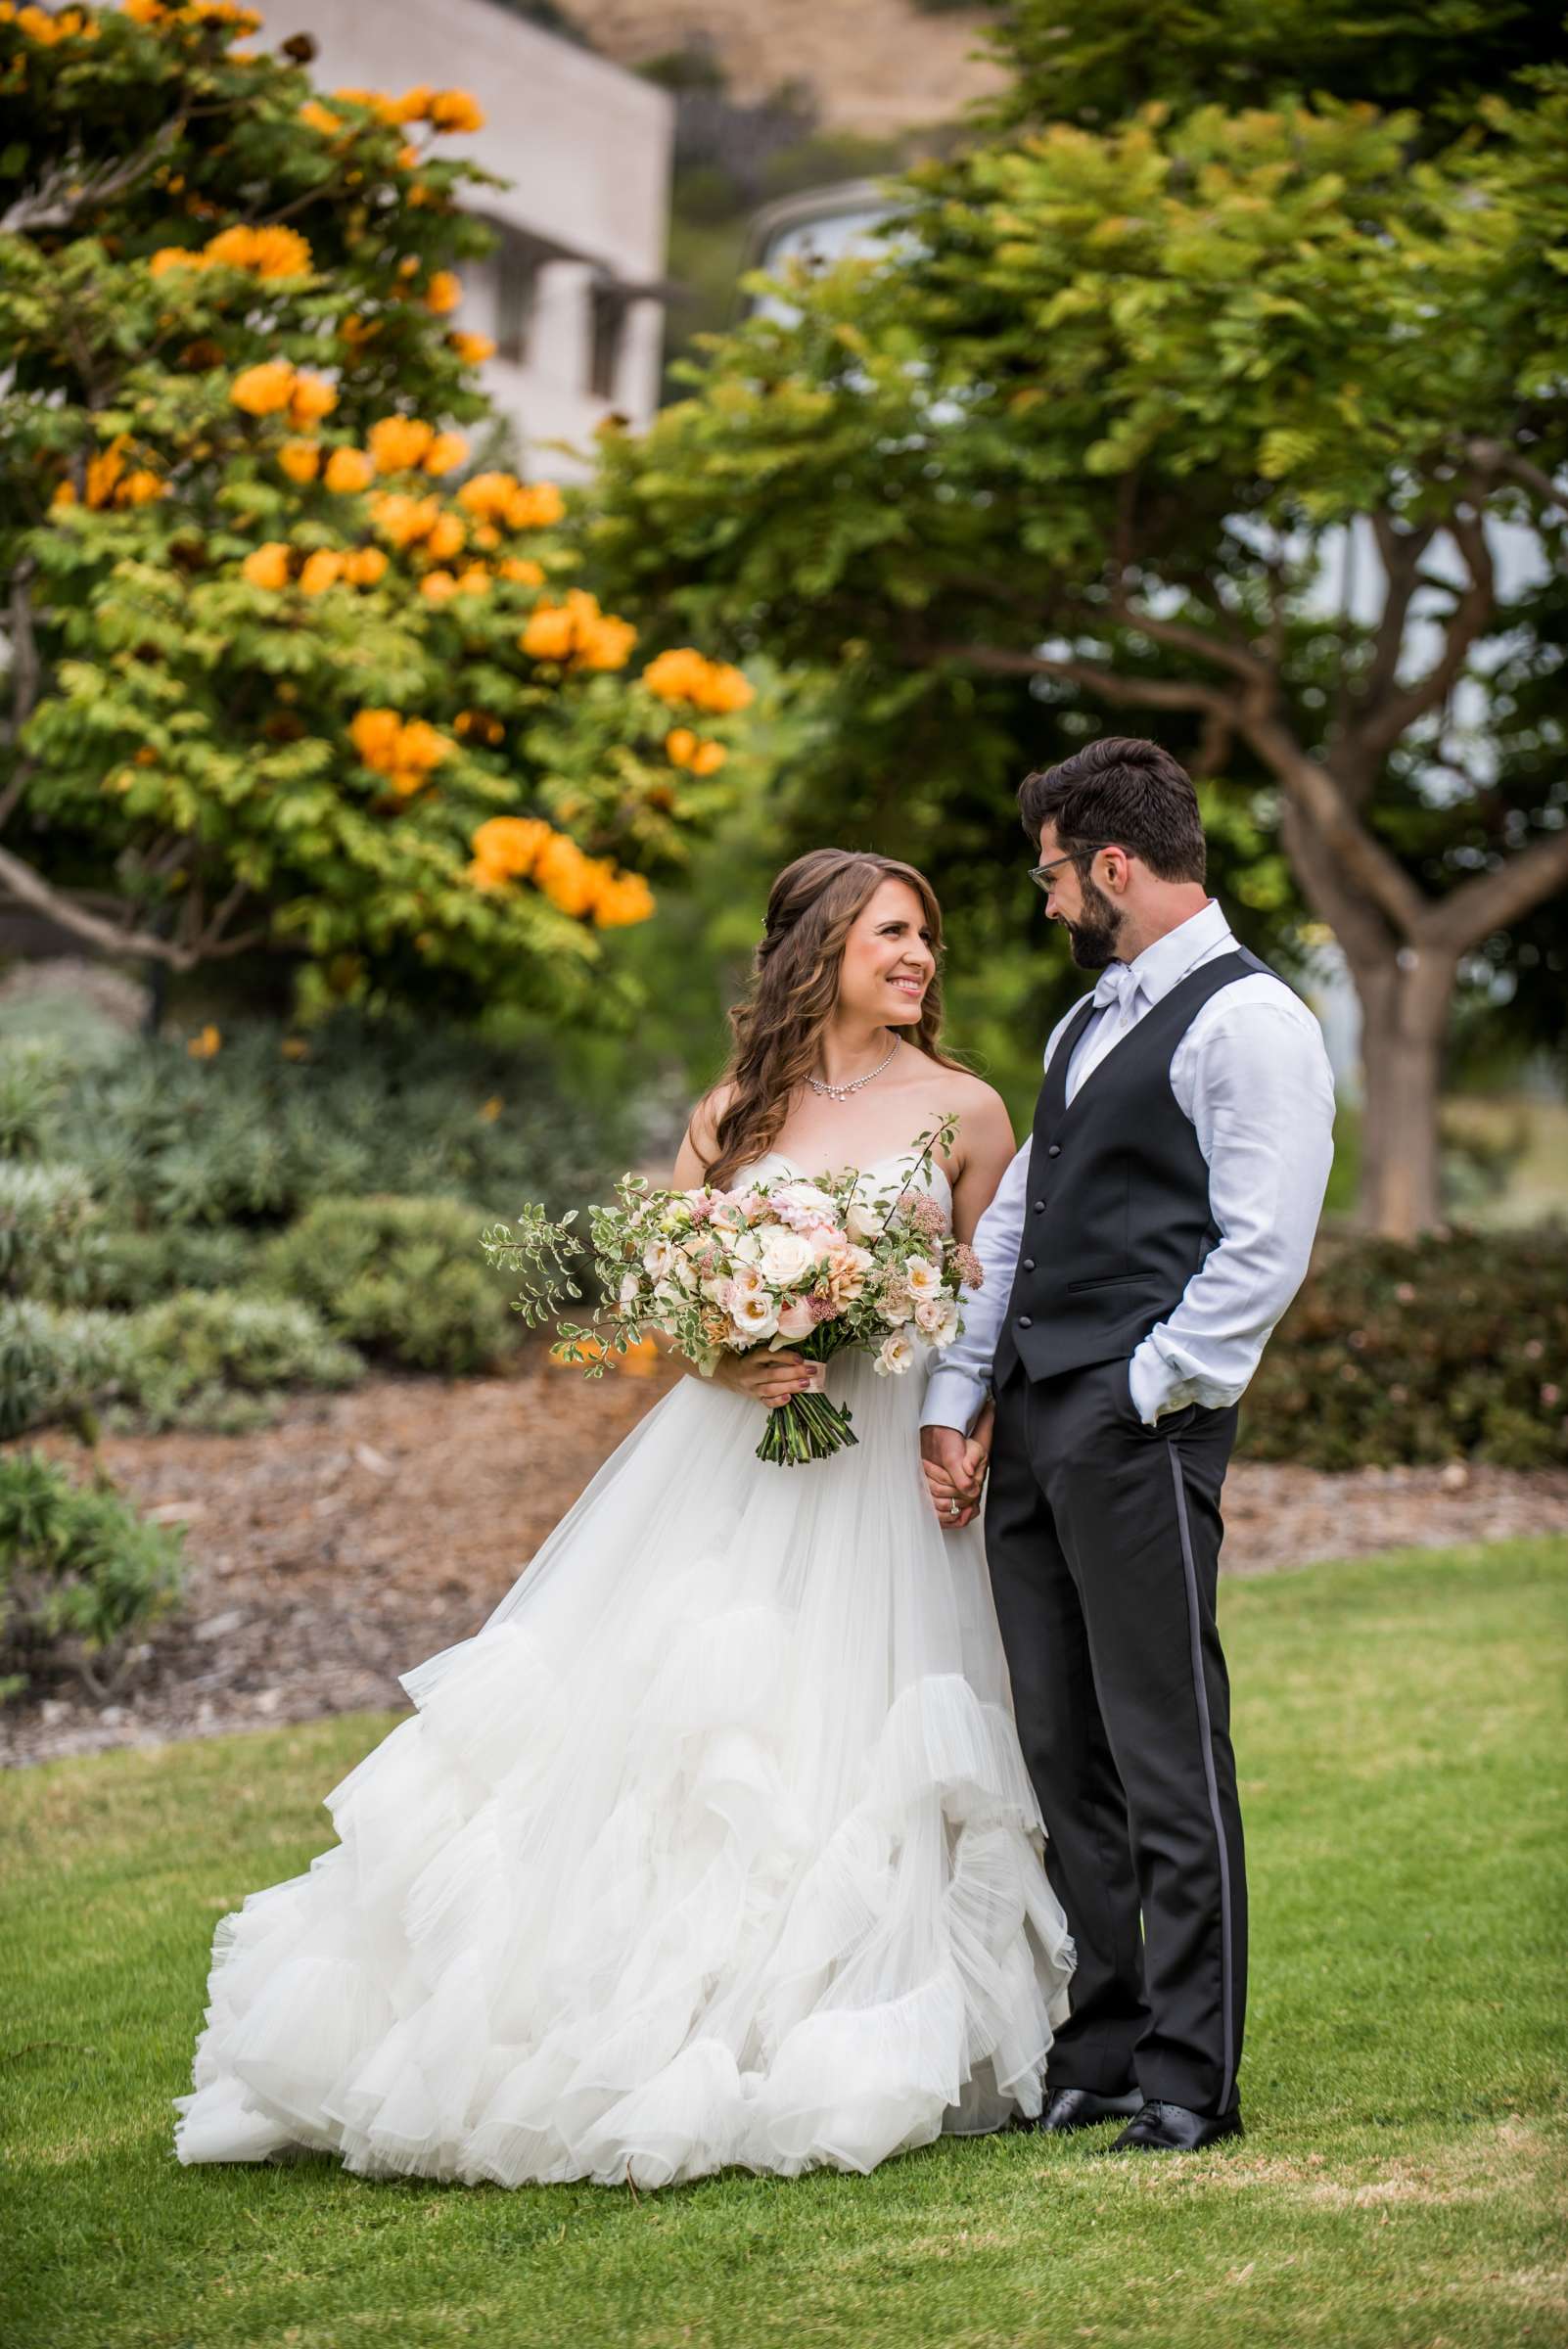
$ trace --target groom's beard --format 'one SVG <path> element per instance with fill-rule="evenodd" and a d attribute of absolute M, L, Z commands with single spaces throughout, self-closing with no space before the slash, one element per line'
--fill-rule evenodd
<path fill-rule="evenodd" d="M 1066 922 L 1072 955 L 1076 964 L 1084 970 L 1101 971 L 1116 958 L 1124 920 L 1123 913 L 1086 874 L 1082 883 L 1084 902 L 1079 920 Z"/>

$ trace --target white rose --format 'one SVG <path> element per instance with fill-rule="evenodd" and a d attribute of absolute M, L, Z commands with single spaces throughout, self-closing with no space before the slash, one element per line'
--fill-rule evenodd
<path fill-rule="evenodd" d="M 845 1220 L 849 1235 L 853 1241 L 866 1242 L 874 1240 L 882 1230 L 890 1203 L 886 1193 L 879 1194 L 863 1177 L 852 1197 Z"/>
<path fill-rule="evenodd" d="M 950 1347 L 955 1341 L 959 1331 L 960 1318 L 957 1307 L 950 1299 L 944 1303 L 932 1334 L 935 1345 L 940 1349 Z"/>
<path fill-rule="evenodd" d="M 915 1304 L 913 1316 L 918 1327 L 926 1336 L 934 1336 L 943 1318 L 944 1309 L 941 1301 L 929 1298 L 922 1298 Z"/>
<path fill-rule="evenodd" d="M 940 1267 L 924 1257 L 916 1256 L 907 1260 L 902 1268 L 902 1279 L 911 1296 L 917 1301 L 938 1296 L 941 1290 L 942 1278 Z"/>
<path fill-rule="evenodd" d="M 623 1309 L 631 1307 L 636 1301 L 640 1292 L 641 1285 L 635 1273 L 628 1271 L 623 1277 L 620 1290 L 620 1304 Z"/>
<path fill-rule="evenodd" d="M 731 1241 L 729 1252 L 732 1259 L 746 1266 L 755 1267 L 760 1263 L 761 1252 L 761 1243 L 757 1234 L 749 1229 L 738 1232 Z"/>
<path fill-rule="evenodd" d="M 775 1287 L 788 1288 L 803 1279 L 816 1261 L 811 1244 L 803 1234 L 783 1225 L 769 1225 L 761 1231 L 760 1265 L 763 1276 Z"/>
<path fill-rule="evenodd" d="M 656 1239 L 649 1242 L 643 1252 L 643 1265 L 648 1273 L 657 1281 L 667 1277 L 676 1260 L 676 1251 L 669 1239 Z"/>
<path fill-rule="evenodd" d="M 906 1337 L 895 1332 L 885 1339 L 874 1359 L 874 1367 L 879 1376 L 903 1375 L 913 1366 L 915 1359 L 914 1348 Z"/>
<path fill-rule="evenodd" d="M 781 1216 L 804 1224 L 820 1223 L 831 1220 L 835 1215 L 834 1201 L 818 1186 L 807 1181 L 791 1181 L 774 1186 L 769 1193 L 770 1206 Z"/>
<path fill-rule="evenodd" d="M 747 1342 L 772 1337 L 778 1325 L 777 1310 L 760 1274 L 749 1267 L 729 1282 L 721 1300 L 738 1336 Z"/>

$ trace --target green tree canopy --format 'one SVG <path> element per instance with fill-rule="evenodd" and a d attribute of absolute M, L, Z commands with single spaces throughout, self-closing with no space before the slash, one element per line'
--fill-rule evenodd
<path fill-rule="evenodd" d="M 124 9 L 0 7 L 0 572 L 6 585 L 10 711 L 0 730 L 0 893 L 105 951 L 141 954 L 173 969 L 263 948 L 289 954 L 309 993 L 473 1003 L 501 995 L 555 1009 L 604 1003 L 603 934 L 651 912 L 649 876 L 676 869 L 725 788 L 718 775 L 746 681 L 688 649 L 648 668 L 633 660 L 636 631 L 576 582 L 559 489 L 476 461 L 464 426 L 495 434 L 475 371 L 488 345 L 452 326 L 461 258 L 485 249 L 489 232 L 456 202 L 481 173 L 442 155 L 443 141 L 484 119 L 464 91 L 313 91 L 304 35 L 273 55 L 240 46 L 258 22 L 225 0 L 128 0 Z"/>
<path fill-rule="evenodd" d="M 1241 111 L 1153 103 L 1102 129 L 1063 121 L 1003 132 L 906 176 L 886 256 L 791 284 L 792 317 L 757 316 L 715 345 L 691 397 L 665 412 L 646 440 L 607 449 L 599 543 L 616 578 L 738 646 L 757 641 L 826 682 L 841 818 L 931 861 L 942 877 L 1007 836 L 1012 782 L 1067 735 L 1151 726 L 1204 777 L 1229 772 L 1270 810 L 1307 900 L 1344 945 L 1362 1000 L 1368 1087 L 1365 1213 L 1386 1231 L 1408 1232 L 1437 1218 L 1435 1087 L 1458 966 L 1568 881 L 1563 728 L 1536 690 L 1562 658 L 1544 610 L 1562 552 L 1568 79 L 1545 71 L 1510 99 L 1489 94 L 1440 139 L 1415 115 L 1324 97 Z M 1532 570 L 1499 573 L 1507 527 L 1532 548 Z M 1537 715 L 1505 759 L 1496 745 L 1526 701 Z M 1037 723 L 994 698 L 999 680 L 1022 686 Z"/>
<path fill-rule="evenodd" d="M 998 11 L 991 42 L 1009 72 L 1008 83 L 987 115 L 994 126 L 1029 127 L 1064 120 L 1101 127 L 1156 100 L 1183 110 L 1210 103 L 1234 111 L 1272 103 L 1290 94 L 1418 110 L 1441 125 L 1473 113 L 1476 101 L 1506 86 L 1519 72 L 1560 58 L 1563 32 L 1561 0 L 1395 0 L 1375 8 L 1310 0 L 1012 0 Z"/>

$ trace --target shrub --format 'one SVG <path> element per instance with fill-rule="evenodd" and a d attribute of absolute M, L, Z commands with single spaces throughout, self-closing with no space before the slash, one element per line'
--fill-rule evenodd
<path fill-rule="evenodd" d="M 1337 1470 L 1362 1465 L 1447 1461 L 1461 1456 L 1521 1469 L 1568 1461 L 1568 1227 L 1554 1223 L 1522 1232 L 1434 1234 L 1411 1246 L 1375 1239 L 1349 1240 L 1328 1246 L 1267 1352 L 1243 1406 L 1241 1450 L 1247 1456 Z"/>
<path fill-rule="evenodd" d="M 132 1039 L 118 1060 L 74 1063 L 59 1098 L 26 1112 L 41 1154 L 80 1166 L 112 1220 L 128 1230 L 234 1223 L 270 1232 L 319 1199 L 395 1189 L 406 1195 L 459 1197 L 479 1205 L 478 1221 L 513 1213 L 521 1199 L 542 1198 L 554 1212 L 597 1195 L 633 1153 L 624 1104 L 589 1102 L 567 1093 L 543 1050 L 504 1048 L 438 1026 L 342 1016 L 302 1039 L 268 1022 L 226 1031 L 213 1057 L 193 1060 L 180 1038 Z"/>
<path fill-rule="evenodd" d="M 252 1233 L 236 1225 L 190 1225 L 142 1230 L 112 1225 L 99 1231 L 87 1273 L 91 1303 L 132 1313 L 182 1289 L 207 1290 L 246 1287 L 254 1272 L 261 1245 Z"/>
<path fill-rule="evenodd" d="M 232 1432 L 271 1415 L 266 1398 L 285 1388 L 336 1389 L 354 1383 L 364 1368 L 357 1355 L 331 1335 L 304 1302 L 217 1291 L 184 1291 L 122 1320 L 125 1336 L 120 1377 L 121 1413 L 155 1429 L 182 1423 Z"/>
<path fill-rule="evenodd" d="M 35 1040 L 19 1045 L 9 1044 L 0 1053 L 0 1162 L 37 1158 L 42 1152 L 46 1128 L 64 1090 L 59 1061 Z"/>
<path fill-rule="evenodd" d="M 149 1524 L 114 1490 L 102 1484 L 75 1487 L 62 1469 L 35 1452 L 0 1457 L 0 1697 L 18 1693 L 42 1662 L 73 1666 L 97 1695 L 109 1692 L 132 1637 L 177 1603 L 185 1573 L 180 1532 Z"/>
<path fill-rule="evenodd" d="M 41 1424 L 90 1411 L 118 1384 L 132 1337 L 127 1318 L 97 1311 L 57 1311 L 31 1300 L 0 1301 L 0 1441 Z"/>
<path fill-rule="evenodd" d="M 76 1302 L 90 1289 L 90 1230 L 98 1213 L 86 1175 L 71 1164 L 0 1163 L 0 1294 L 28 1295 L 54 1303 Z"/>
<path fill-rule="evenodd" d="M 503 1289 L 482 1259 L 478 1240 L 482 1220 L 473 1208 L 441 1198 L 379 1197 L 318 1201 L 293 1228 L 269 1244 L 260 1275 L 271 1288 L 308 1301 L 332 1329 L 383 1362 L 456 1375 L 484 1369 L 517 1343 L 523 1333 Z"/>

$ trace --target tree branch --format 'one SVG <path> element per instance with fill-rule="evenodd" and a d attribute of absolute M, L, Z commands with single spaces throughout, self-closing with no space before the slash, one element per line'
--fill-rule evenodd
<path fill-rule="evenodd" d="M 1256 687 L 1265 688 L 1272 695 L 1276 682 L 1274 670 L 1264 658 L 1242 646 L 1185 622 L 1156 618 L 1126 602 L 1115 601 L 1111 608 L 1113 618 L 1154 641 L 1197 656 L 1226 669 Z"/>
<path fill-rule="evenodd" d="M 1499 441 L 1476 439 L 1466 444 L 1466 454 L 1482 471 L 1508 476 L 1545 503 L 1568 514 L 1568 496 L 1545 471 L 1519 452 Z"/>
<path fill-rule="evenodd" d="M 70 897 L 53 888 L 31 867 L 0 848 L 0 883 L 10 894 L 12 898 L 50 919 L 67 931 L 115 958 L 134 957 L 161 961 L 179 972 L 193 968 L 199 956 L 151 932 L 139 932 L 122 929 L 93 913 Z"/>
<path fill-rule="evenodd" d="M 1348 761 L 1348 772 L 1358 783 L 1368 768 L 1373 774 L 1388 751 L 1418 718 L 1443 702 L 1463 669 L 1471 647 L 1496 609 L 1493 560 L 1479 511 L 1466 516 L 1452 513 L 1446 525 L 1464 557 L 1470 575 L 1467 584 L 1459 591 L 1446 630 L 1443 651 L 1430 669 L 1407 688 L 1395 690 L 1390 670 L 1388 687 L 1375 702 L 1368 698 L 1336 753 L 1336 765 Z M 1394 662 L 1398 657 L 1398 646 L 1391 647 Z"/>
<path fill-rule="evenodd" d="M 1428 913 L 1428 900 L 1394 857 L 1363 825 L 1330 770 L 1304 751 L 1289 730 L 1270 714 L 1250 710 L 1243 704 L 1237 717 L 1238 729 L 1275 774 L 1309 825 L 1347 876 L 1381 912 L 1402 937 L 1410 937 Z"/>
<path fill-rule="evenodd" d="M 1060 659 L 994 646 L 941 643 L 920 647 L 922 659 L 955 661 L 988 673 L 1048 676 L 1079 684 L 1112 702 L 1128 706 L 1185 711 L 1199 710 L 1224 716 L 1239 713 L 1240 700 L 1208 685 L 1172 680 L 1124 677 L 1078 659 Z"/>
<path fill-rule="evenodd" d="M 1559 889 L 1568 889 L 1568 828 L 1567 824 L 1559 832 L 1542 837 L 1494 870 L 1464 883 L 1433 905 L 1422 927 L 1422 940 L 1460 954 L 1495 932 L 1503 929 Z"/>
<path fill-rule="evenodd" d="M 1420 563 L 1437 526 L 1424 525 L 1412 530 L 1402 530 L 1389 512 L 1380 510 L 1370 515 L 1371 525 L 1389 585 L 1383 612 L 1374 632 L 1371 660 L 1362 689 L 1351 697 L 1352 719 L 1339 730 L 1335 762 L 1358 804 L 1363 804 L 1377 773 L 1378 759 L 1357 757 L 1352 750 L 1354 718 L 1370 714 L 1394 686 L 1405 639 L 1409 604 L 1421 579 Z"/>
<path fill-rule="evenodd" d="M 36 761 L 23 759 L 18 760 L 10 780 L 0 795 L 0 831 L 2 831 L 20 803 L 28 783 L 36 770 Z"/>
<path fill-rule="evenodd" d="M 1401 938 L 1380 907 L 1347 881 L 1344 871 L 1307 818 L 1299 803 L 1283 794 L 1280 808 L 1280 837 L 1288 858 L 1315 914 L 1331 928 L 1353 970 L 1360 975 L 1380 965 L 1391 965 Z"/>
<path fill-rule="evenodd" d="M 145 148 L 118 161 L 90 167 L 78 150 L 69 155 L 30 192 L 17 199 L 0 217 L 0 233 L 23 235 L 67 228 L 80 212 L 99 207 L 127 191 L 178 145 L 187 124 L 183 114 L 164 123 Z"/>
<path fill-rule="evenodd" d="M 216 953 L 228 923 L 248 895 L 247 884 L 238 881 L 220 902 L 197 942 L 197 949 L 204 958 Z"/>

